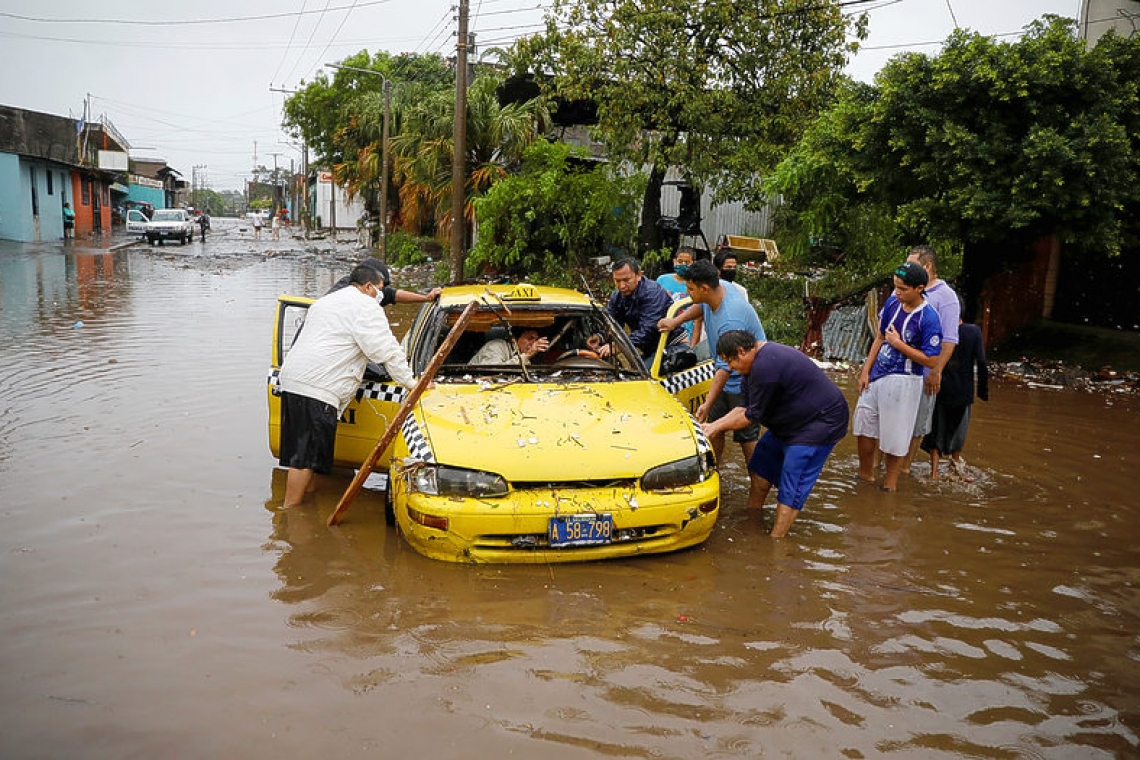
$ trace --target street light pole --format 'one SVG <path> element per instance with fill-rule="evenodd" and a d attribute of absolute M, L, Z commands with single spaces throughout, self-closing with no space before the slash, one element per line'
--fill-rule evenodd
<path fill-rule="evenodd" d="M 389 134 L 390 114 L 390 100 L 391 82 L 383 73 L 374 70 L 337 64 L 325 63 L 326 67 L 376 75 L 382 77 L 384 102 L 382 129 L 382 171 L 380 195 L 380 233 L 379 246 L 380 260 L 386 262 L 386 232 L 388 221 Z"/>

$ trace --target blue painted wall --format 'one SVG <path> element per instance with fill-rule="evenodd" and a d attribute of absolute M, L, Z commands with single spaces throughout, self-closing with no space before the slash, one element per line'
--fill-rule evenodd
<path fill-rule="evenodd" d="M 146 202 L 152 204 L 155 209 L 161 209 L 166 207 L 165 200 L 165 193 L 163 189 L 147 187 L 131 183 L 127 197 L 127 201 Z"/>
<path fill-rule="evenodd" d="M 24 195 L 20 174 L 20 162 L 18 156 L 8 153 L 0 153 L 0 239 L 15 240 L 24 240 L 24 229 L 25 217 L 30 215 L 30 199 L 28 203 L 29 209 L 25 211 L 20 201 Z"/>
<path fill-rule="evenodd" d="M 63 220 L 62 205 L 64 201 L 72 202 L 70 195 L 70 172 L 57 164 L 22 158 L 14 154 L 0 153 L 0 239 L 28 242 L 63 239 Z M 35 195 L 38 216 L 33 213 L 33 191 Z"/>

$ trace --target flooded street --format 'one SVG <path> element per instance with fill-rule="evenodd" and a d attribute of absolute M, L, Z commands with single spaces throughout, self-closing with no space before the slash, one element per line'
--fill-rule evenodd
<path fill-rule="evenodd" d="M 337 529 L 324 526 L 351 474 L 322 479 L 316 507 L 281 510 L 285 478 L 267 449 L 266 386 L 274 305 L 277 294 L 319 295 L 348 268 L 313 256 L 266 256 L 277 244 L 223 232 L 205 244 L 99 251 L 67 246 L 0 243 L 0 750 L 1 758 L 303 758 L 318 757 L 533 758 L 875 757 L 1104 758 L 1140 756 L 1140 504 L 1135 467 L 1140 467 L 1140 399 L 992 383 L 990 403 L 976 403 L 965 457 L 977 479 L 971 483 L 903 477 L 897 495 L 857 484 L 854 438 L 843 440 L 788 539 L 772 541 L 744 505 L 747 490 L 738 447 L 730 445 L 721 518 L 711 540 L 695 550 L 634 560 L 552 567 L 458 566 L 422 558 L 384 524 L 381 492 L 365 490 Z M 415 308 L 390 311 L 397 335 L 408 328 Z M 853 402 L 855 377 L 841 380 Z"/>

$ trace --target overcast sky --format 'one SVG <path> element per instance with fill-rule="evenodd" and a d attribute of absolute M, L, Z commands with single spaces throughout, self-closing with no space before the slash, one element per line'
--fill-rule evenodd
<path fill-rule="evenodd" d="M 57 0 L 2 0 L 0 8 L 0 103 L 53 114 L 79 116 L 89 95 L 93 116 L 106 115 L 131 144 L 133 157 L 161 157 L 190 180 L 196 166 L 209 188 L 240 189 L 255 161 L 263 166 L 301 167 L 300 147 L 286 143 L 280 124 L 284 94 L 273 89 L 292 89 L 314 77 L 324 62 L 335 62 L 360 50 L 452 54 L 455 42 L 455 13 L 450 0 L 206 0 L 189 3 Z M 1014 41 L 1026 24 L 1048 12 L 1076 19 L 1081 0 L 875 0 L 848 8 L 868 9 L 871 34 L 847 72 L 868 82 L 890 57 L 908 49 L 934 54 L 955 25 Z M 471 25 L 479 47 L 502 46 L 539 28 L 546 0 L 470 0 Z"/>

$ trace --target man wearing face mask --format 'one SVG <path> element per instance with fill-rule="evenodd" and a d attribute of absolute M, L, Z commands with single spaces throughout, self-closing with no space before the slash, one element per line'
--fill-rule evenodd
<path fill-rule="evenodd" d="M 721 250 L 714 258 L 714 263 L 720 275 L 720 279 L 727 283 L 730 283 L 747 302 L 749 298 L 747 291 L 744 286 L 735 281 L 737 273 L 738 261 L 735 253 L 730 250 Z"/>
<path fill-rule="evenodd" d="M 686 282 L 685 278 L 694 260 L 695 250 L 690 246 L 683 246 L 674 254 L 672 272 L 660 275 L 656 280 L 670 295 L 674 302 L 688 297 Z M 684 324 L 690 343 L 695 343 L 691 337 L 695 334 L 699 337 L 702 333 L 702 320 L 698 318 Z"/>
<path fill-rule="evenodd" d="M 288 468 L 284 507 L 298 506 L 315 488 L 315 473 L 327 474 L 331 471 L 337 421 L 355 394 L 369 360 L 383 365 L 395 382 L 410 390 L 416 382 L 402 347 L 393 335 L 383 309 L 380 305 L 382 276 L 377 270 L 366 265 L 359 265 L 350 273 L 349 286 L 321 297 L 309 307 L 304 325 L 282 364 L 279 376 L 281 392 L 281 430 L 280 465 Z"/>

